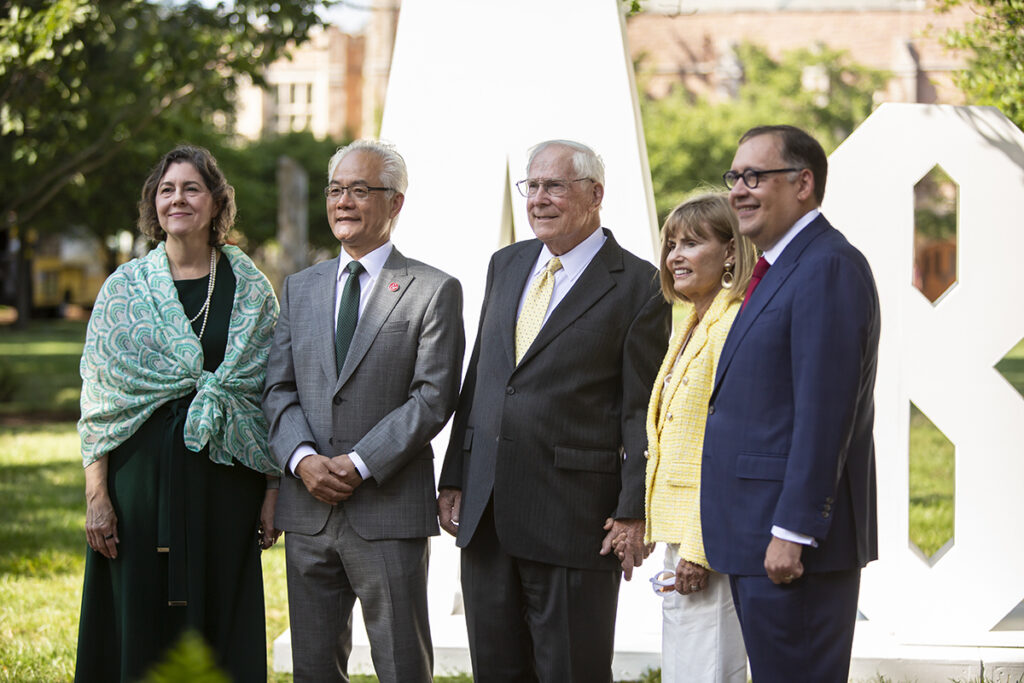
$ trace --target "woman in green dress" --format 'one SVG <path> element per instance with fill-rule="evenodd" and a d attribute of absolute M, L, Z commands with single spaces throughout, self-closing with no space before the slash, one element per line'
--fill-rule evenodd
<path fill-rule="evenodd" d="M 224 242 L 235 216 L 234 192 L 207 150 L 183 145 L 164 155 L 145 182 L 139 204 L 139 230 L 159 244 L 149 254 L 120 266 L 103 286 L 90 319 L 81 366 L 83 382 L 79 428 L 86 478 L 86 531 L 88 543 L 75 681 L 130 681 L 140 679 L 187 630 L 199 633 L 213 651 L 219 666 L 236 681 L 266 681 L 265 617 L 259 549 L 271 547 L 279 533 L 272 527 L 279 469 L 267 451 L 267 426 L 260 407 L 266 361 L 279 308 L 270 283 L 241 250 Z"/>

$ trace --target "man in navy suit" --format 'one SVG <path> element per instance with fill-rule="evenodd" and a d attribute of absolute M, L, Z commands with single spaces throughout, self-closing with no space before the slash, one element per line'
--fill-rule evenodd
<path fill-rule="evenodd" d="M 807 133 L 791 126 L 763 126 L 748 131 L 741 139 L 731 169 L 724 176 L 741 230 L 765 253 L 745 301 L 723 348 L 709 405 L 702 469 L 701 517 L 707 558 L 714 569 L 729 576 L 755 683 L 774 681 L 847 682 L 862 566 L 877 557 L 876 493 L 873 436 L 875 379 L 879 333 L 879 305 L 873 277 L 865 258 L 820 214 L 828 163 L 822 147 Z"/>

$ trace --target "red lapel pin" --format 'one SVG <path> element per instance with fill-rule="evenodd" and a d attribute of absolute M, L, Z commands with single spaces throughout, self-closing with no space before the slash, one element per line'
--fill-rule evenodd
<path fill-rule="evenodd" d="M 391 282 L 388 286 L 391 292 L 396 292 L 400 289 L 400 285 L 396 282 Z"/>

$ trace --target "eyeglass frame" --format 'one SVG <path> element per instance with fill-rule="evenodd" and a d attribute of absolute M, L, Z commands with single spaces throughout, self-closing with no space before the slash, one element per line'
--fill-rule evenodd
<path fill-rule="evenodd" d="M 592 178 L 586 177 L 581 178 L 573 179 L 554 178 L 548 179 L 536 179 L 526 178 L 515 183 L 517 189 L 523 197 L 528 198 L 534 196 L 543 188 L 551 196 L 559 197 L 565 194 L 552 194 L 548 188 L 551 183 L 571 183 L 583 181 L 597 182 Z M 540 186 L 533 195 L 528 194 L 529 188 L 524 191 L 524 183 L 535 182 Z M 566 188 L 568 191 L 568 184 Z"/>
<path fill-rule="evenodd" d="M 741 179 L 748 189 L 755 189 L 759 186 L 761 176 L 777 173 L 802 171 L 804 168 L 789 167 L 787 168 L 760 170 L 748 169 L 740 173 L 731 170 L 724 173 L 722 177 L 724 183 L 728 189 L 732 190 Z M 748 174 L 754 178 L 752 185 L 747 179 Z M 730 176 L 734 177 L 734 181 L 730 184 L 729 180 Z"/>
<path fill-rule="evenodd" d="M 333 200 L 329 193 L 336 188 L 340 193 L 334 201 L 340 201 L 347 191 L 354 200 L 361 201 L 369 198 L 371 192 L 376 191 L 393 191 L 395 188 L 369 186 L 362 183 L 355 183 L 355 184 L 344 186 L 336 184 L 330 184 L 323 189 L 325 197 L 328 201 Z M 366 190 L 368 194 L 364 197 L 360 197 L 354 193 L 358 190 Z"/>

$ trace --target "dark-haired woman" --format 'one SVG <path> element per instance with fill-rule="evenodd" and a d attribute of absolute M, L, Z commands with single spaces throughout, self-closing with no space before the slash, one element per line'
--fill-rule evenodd
<path fill-rule="evenodd" d="M 234 193 L 207 149 L 182 145 L 165 155 L 146 179 L 139 204 L 139 229 L 159 244 L 147 255 L 122 265 L 104 284 L 91 315 L 81 366 L 83 382 L 79 428 L 86 479 L 86 530 L 88 545 L 75 681 L 132 681 L 141 678 L 187 630 L 197 632 L 213 650 L 218 664 L 236 681 L 266 680 L 264 601 L 258 544 L 268 548 L 277 537 L 273 524 L 278 468 L 267 452 L 266 424 L 260 408 L 266 360 L 279 307 L 269 282 L 241 250 L 224 242 L 235 216 Z"/>

